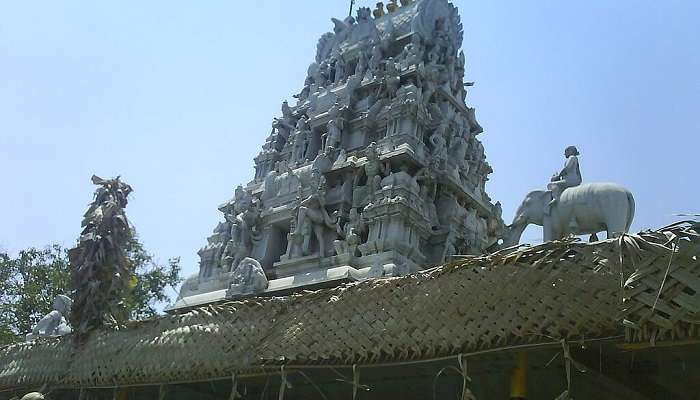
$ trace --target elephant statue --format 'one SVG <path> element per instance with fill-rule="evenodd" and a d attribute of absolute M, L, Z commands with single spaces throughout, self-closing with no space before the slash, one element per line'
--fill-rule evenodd
<path fill-rule="evenodd" d="M 508 247 L 518 244 L 525 228 L 530 224 L 538 225 L 543 227 L 543 237 L 544 241 L 560 239 L 570 234 L 579 235 L 591 235 L 595 238 L 597 232 L 606 231 L 608 239 L 629 231 L 634 215 L 635 203 L 632 194 L 625 188 L 619 185 L 611 183 L 590 183 L 568 188 L 563 191 L 558 201 L 551 205 L 552 195 L 551 191 L 537 190 L 528 193 L 517 211 L 512 224 L 506 230 L 503 246 Z"/>

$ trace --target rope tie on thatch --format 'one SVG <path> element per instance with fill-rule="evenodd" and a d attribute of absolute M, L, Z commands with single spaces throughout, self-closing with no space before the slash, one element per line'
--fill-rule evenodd
<path fill-rule="evenodd" d="M 471 382 L 471 378 L 468 375 L 467 364 L 467 360 L 463 356 L 463 354 L 458 354 L 458 361 L 459 367 L 463 381 L 461 400 L 471 400 L 475 399 L 475 398 L 471 391 L 468 387 L 468 383 Z"/>
<path fill-rule="evenodd" d="M 288 384 L 287 377 L 287 373 L 286 373 L 284 365 L 282 365 L 281 368 L 281 382 L 279 391 L 278 400 L 284 400 L 284 395 Z"/>
<path fill-rule="evenodd" d="M 234 372 L 231 377 L 232 385 L 231 394 L 230 392 L 229 400 L 235 400 L 235 399 L 240 397 L 239 393 L 237 391 L 237 385 L 238 385 L 236 373 Z"/>
<path fill-rule="evenodd" d="M 558 396 L 555 400 L 571 400 L 571 367 L 572 365 L 577 368 L 580 372 L 585 372 L 585 369 L 579 367 L 573 358 L 571 357 L 569 344 L 563 338 L 561 342 L 563 352 L 562 352 L 564 360 L 565 370 L 566 376 L 567 388 L 562 394 Z"/>
<path fill-rule="evenodd" d="M 468 383 L 471 382 L 471 378 L 468 375 L 467 365 L 467 361 L 463 354 L 459 354 L 457 357 L 458 367 L 452 366 L 447 366 L 439 370 L 433 380 L 433 399 L 436 400 L 437 398 L 437 383 L 441 375 L 447 371 L 452 370 L 458 373 L 462 377 L 463 383 L 462 390 L 460 398 L 462 400 L 475 400 L 474 395 L 468 387 Z"/>
<path fill-rule="evenodd" d="M 665 285 L 667 281 L 675 253 L 677 248 L 680 237 L 678 236 L 673 239 L 672 245 L 670 250 L 670 254 L 669 261 L 660 286 L 652 308 L 652 313 L 655 311 L 659 300 Z"/>
<path fill-rule="evenodd" d="M 355 400 L 357 399 L 357 394 L 360 387 L 360 372 L 358 366 L 357 368 L 357 364 L 353 364 L 352 371 L 353 369 L 353 395 L 352 399 Z"/>
<path fill-rule="evenodd" d="M 570 350 L 568 345 L 564 339 L 561 340 L 563 349 L 563 353 L 565 364 L 565 368 L 567 384 L 567 391 L 571 392 L 570 391 L 571 387 L 571 361 Z"/>
<path fill-rule="evenodd" d="M 316 390 L 319 394 L 324 400 L 328 400 L 328 398 L 316 384 L 307 374 L 302 371 L 295 371 L 298 373 L 306 379 Z"/>

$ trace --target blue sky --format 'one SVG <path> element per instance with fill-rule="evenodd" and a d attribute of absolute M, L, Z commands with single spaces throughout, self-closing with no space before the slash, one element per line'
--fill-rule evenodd
<path fill-rule="evenodd" d="M 185 274 L 195 273 L 198 260 L 196 253 L 221 217 L 215 206 L 231 197 L 235 186 L 253 178 L 253 161 L 283 100 L 300 90 L 319 36 L 332 28 L 330 17 L 344 17 L 349 6 L 347 1 L 253 2 L 210 1 L 84 2 L 66 0 L 58 2 L 0 2 L 0 248 L 10 251 L 56 243 L 71 247 L 79 232 L 81 216 L 93 193 L 90 175 L 113 176 L 119 174 L 135 188 L 127 213 L 148 249 L 163 261 L 172 256 L 181 256 Z M 464 50 L 467 57 L 467 80 L 477 82 L 467 97 L 485 131 L 481 137 L 494 172 L 486 188 L 494 200 L 501 200 L 508 223 L 525 192 L 543 185 L 561 165 L 563 148 L 572 143 L 580 148 L 582 169 L 585 181 L 614 181 L 630 188 L 638 201 L 634 230 L 657 227 L 673 221 L 675 212 L 700 212 L 698 172 L 700 122 L 700 1 L 486 1 L 457 1 L 465 28 Z M 538 241 L 541 231 L 530 228 L 523 238 Z M 373 1 L 358 0 L 359 5 L 370 6 Z"/>

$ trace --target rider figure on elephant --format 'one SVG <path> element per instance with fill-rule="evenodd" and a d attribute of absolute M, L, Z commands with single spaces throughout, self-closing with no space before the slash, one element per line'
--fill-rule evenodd
<path fill-rule="evenodd" d="M 580 154 L 575 146 L 570 146 L 565 149 L 564 155 L 566 159 L 565 167 L 559 173 L 554 175 L 551 179 L 551 181 L 546 188 L 552 192 L 552 199 L 548 206 L 554 205 L 559 199 L 563 191 L 568 188 L 577 186 L 581 184 L 582 180 L 579 164 L 577 156 Z"/>

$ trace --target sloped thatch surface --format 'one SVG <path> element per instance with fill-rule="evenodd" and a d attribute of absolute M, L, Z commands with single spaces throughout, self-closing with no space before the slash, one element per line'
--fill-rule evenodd
<path fill-rule="evenodd" d="M 672 246 L 675 250 L 674 278 L 682 270 L 697 277 L 700 267 L 696 255 L 700 250 L 698 235 L 690 224 L 674 226 L 665 232 L 651 232 L 592 244 L 564 241 L 506 250 L 489 256 L 468 258 L 407 277 L 361 282 L 340 287 L 281 298 L 262 298 L 201 307 L 188 312 L 135 323 L 120 331 L 97 331 L 79 348 L 68 338 L 16 345 L 0 350 L 0 388 L 38 386 L 47 382 L 50 386 L 116 386 L 217 378 L 274 365 L 366 364 L 418 360 L 522 344 L 537 344 L 561 339 L 574 340 L 620 335 L 624 332 L 621 315 L 623 310 L 629 326 L 649 332 L 657 328 L 653 312 L 636 306 L 640 303 L 629 281 L 623 292 L 622 283 L 637 269 L 635 265 L 666 270 Z M 674 303 L 678 282 L 669 287 L 667 282 L 661 299 L 670 307 L 685 307 Z M 671 325 L 683 323 L 685 327 L 696 324 L 686 311 L 683 318 L 669 319 Z M 672 235 L 684 238 L 665 245 L 657 242 Z M 630 339 L 645 339 L 645 335 L 630 335 Z M 645 291 L 655 290 L 647 280 Z"/>

